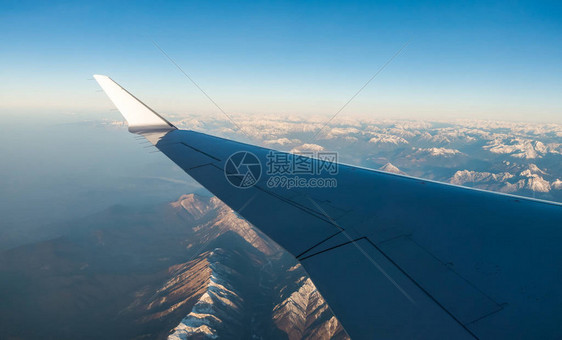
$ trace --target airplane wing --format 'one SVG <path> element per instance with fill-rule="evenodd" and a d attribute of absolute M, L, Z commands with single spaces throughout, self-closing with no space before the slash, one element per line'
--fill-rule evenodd
<path fill-rule="evenodd" d="M 390 338 L 561 338 L 562 331 L 562 204 L 467 188 L 336 163 L 327 158 L 311 158 L 284 153 L 188 130 L 179 130 L 106 76 L 95 76 L 96 80 L 128 121 L 130 130 L 144 136 L 188 174 L 229 206 L 296 257 L 308 272 L 314 283 L 350 336 L 355 339 Z M 310 171 L 310 167 L 316 170 L 298 175 L 301 182 L 294 183 L 295 169 Z M 293 166 L 291 176 L 280 176 L 288 165 Z"/>

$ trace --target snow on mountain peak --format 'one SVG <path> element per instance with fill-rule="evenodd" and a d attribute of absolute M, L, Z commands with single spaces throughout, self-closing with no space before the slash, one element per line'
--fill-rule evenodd
<path fill-rule="evenodd" d="M 458 150 L 441 147 L 437 148 L 438 147 L 433 147 L 431 148 L 418 148 L 416 152 L 417 153 L 424 153 L 428 154 L 432 156 L 436 156 L 449 157 L 464 154 Z"/>
<path fill-rule="evenodd" d="M 401 137 L 389 134 L 375 133 L 371 133 L 375 136 L 369 140 L 369 143 L 380 144 L 388 144 L 393 145 L 408 144 L 409 142 L 405 139 Z"/>
<path fill-rule="evenodd" d="M 473 183 L 489 181 L 499 182 L 503 182 L 515 176 L 507 172 L 497 173 L 484 172 L 480 172 L 468 170 L 460 170 L 456 171 L 449 181 L 449 182 L 453 184 L 462 185 L 466 183 Z"/>
<path fill-rule="evenodd" d="M 538 167 L 538 166 L 532 163 L 530 164 L 529 164 L 528 168 L 520 173 L 520 176 L 529 177 L 533 177 L 533 175 L 547 175 L 547 173 L 539 168 Z"/>
<path fill-rule="evenodd" d="M 311 144 L 307 143 L 296 147 L 289 151 L 291 152 L 290 153 L 312 152 L 314 152 L 323 151 L 324 149 L 325 148 L 320 145 L 316 144 Z"/>
<path fill-rule="evenodd" d="M 302 142 L 298 139 L 291 139 L 284 137 L 285 138 L 281 138 L 269 140 L 265 140 L 264 143 L 270 145 L 281 145 L 281 146 L 293 144 L 298 144 Z"/>
<path fill-rule="evenodd" d="M 469 183 L 480 185 L 485 184 L 495 186 L 495 189 L 502 192 L 514 192 L 523 189 L 527 189 L 535 192 L 548 193 L 552 189 L 562 189 L 562 181 L 558 180 L 551 183 L 540 176 L 547 173 L 539 168 L 534 164 L 530 164 L 528 168 L 520 172 L 518 181 L 516 176 L 508 172 L 495 173 L 464 170 L 456 171 L 454 175 L 450 178 L 449 182 L 453 184 L 462 185 Z"/>
<path fill-rule="evenodd" d="M 400 169 L 389 162 L 387 163 L 378 169 L 380 170 L 391 173 L 400 174 L 404 175 L 406 174 L 402 171 Z"/>
<path fill-rule="evenodd" d="M 231 268 L 227 268 L 223 263 L 226 252 L 221 249 L 215 249 L 214 251 L 204 254 L 211 270 L 207 283 L 206 291 L 200 297 L 193 307 L 191 311 L 173 330 L 167 339 L 172 340 L 183 340 L 195 336 L 202 336 L 209 339 L 216 339 L 218 336 L 217 327 L 221 327 L 222 321 L 217 315 L 227 315 L 238 312 L 243 301 L 234 290 L 226 276 L 240 275 L 236 271 Z"/>
<path fill-rule="evenodd" d="M 533 175 L 536 177 L 532 177 L 528 178 L 527 184 L 527 188 L 533 191 L 538 192 L 545 192 L 543 193 L 549 192 L 551 188 L 550 183 L 539 176 L 537 175 Z"/>
<path fill-rule="evenodd" d="M 506 136 L 499 136 L 487 144 L 482 148 L 493 153 L 500 154 L 507 154 L 513 157 L 527 159 L 532 159 L 541 158 L 548 153 L 558 153 L 557 146 L 553 144 L 546 145 L 540 141 L 517 137 L 515 138 L 509 138 Z"/>

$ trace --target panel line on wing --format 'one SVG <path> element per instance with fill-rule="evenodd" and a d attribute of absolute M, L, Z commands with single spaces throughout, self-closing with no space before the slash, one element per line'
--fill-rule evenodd
<path fill-rule="evenodd" d="M 505 305 L 507 305 L 507 303 L 506 303 L 498 305 L 500 308 L 482 316 L 476 319 L 471 321 L 472 322 L 467 323 L 467 325 L 472 325 L 481 320 L 486 318 L 503 310 Z"/>
<path fill-rule="evenodd" d="M 203 164 L 191 167 L 188 169 L 191 170 L 196 169 L 202 167 L 208 166 L 214 164 L 212 163 L 205 163 L 207 164 Z"/>
<path fill-rule="evenodd" d="M 464 324 L 443 305 L 431 294 L 417 281 L 401 267 L 398 264 L 373 242 L 368 238 L 365 239 L 381 254 L 401 272 L 408 278 L 421 290 L 442 309 L 454 320 L 460 325 L 470 334 L 475 338 L 478 339 L 478 337 Z"/>
<path fill-rule="evenodd" d="M 363 239 L 367 239 L 364 236 L 362 237 L 345 242 L 329 248 L 325 249 L 322 250 L 307 256 L 300 258 L 297 257 L 298 260 L 301 261 L 305 260 L 319 254 L 338 248 L 345 245 L 359 241 Z"/>
<path fill-rule="evenodd" d="M 341 234 L 342 231 L 341 230 L 328 237 L 301 253 L 294 257 L 298 258 L 297 259 L 310 251 L 315 248 L 319 246 L 336 236 L 340 234 Z"/>
<path fill-rule="evenodd" d="M 187 144 L 183 142 L 181 142 L 179 143 L 187 147 L 188 147 L 197 152 L 204 154 L 204 155 L 217 161 L 222 161 L 216 157 L 209 154 L 205 152 Z"/>
<path fill-rule="evenodd" d="M 345 230 L 338 226 L 342 230 L 342 234 L 349 239 L 350 243 L 354 245 L 368 260 L 370 262 L 399 290 L 412 304 L 416 304 L 412 298 L 393 278 L 383 269 L 381 265 L 376 262 L 358 243 L 353 240 Z M 335 225 L 337 224 L 330 216 L 326 214 L 320 206 L 309 196 L 307 196 L 310 201 L 320 209 L 331 222 Z"/>

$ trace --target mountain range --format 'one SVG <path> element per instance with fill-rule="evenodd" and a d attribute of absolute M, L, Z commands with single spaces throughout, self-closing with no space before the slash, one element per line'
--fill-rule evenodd
<path fill-rule="evenodd" d="M 348 338 L 338 322 L 306 273 L 294 258 L 254 228 L 216 198 L 191 194 L 182 196 L 178 201 L 161 206 L 138 208 L 115 207 L 90 217 L 73 221 L 76 231 L 55 239 L 26 245 L 0 253 L 0 338 L 26 339 L 40 337 L 49 339 L 104 338 L 212 339 L 216 338 L 261 339 L 287 339 Z"/>

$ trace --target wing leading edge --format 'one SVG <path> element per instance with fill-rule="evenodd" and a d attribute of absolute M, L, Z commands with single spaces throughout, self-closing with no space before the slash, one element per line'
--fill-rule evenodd
<path fill-rule="evenodd" d="M 345 165 L 337 163 L 337 187 L 306 187 L 292 188 L 270 185 L 271 175 L 264 170 L 272 150 L 187 130 L 179 130 L 107 77 L 95 76 L 97 80 L 128 121 L 132 132 L 142 134 L 189 175 L 300 260 L 320 292 L 352 338 L 471 338 L 526 337 L 558 338 L 562 333 L 562 278 L 562 208 L 560 204 L 470 189 Z M 245 169 L 261 164 L 259 175 L 236 178 L 239 165 L 244 163 Z M 290 159 L 294 155 L 279 153 Z"/>

